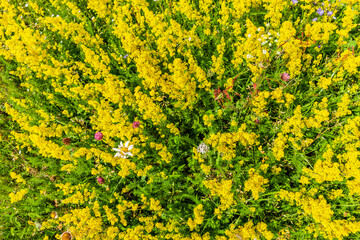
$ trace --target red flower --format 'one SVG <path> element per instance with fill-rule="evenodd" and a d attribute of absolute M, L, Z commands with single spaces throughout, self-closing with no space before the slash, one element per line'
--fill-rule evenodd
<path fill-rule="evenodd" d="M 98 177 L 97 180 L 99 184 L 104 184 L 105 182 L 104 178 L 100 177 Z"/>
<path fill-rule="evenodd" d="M 69 138 L 65 138 L 62 140 L 65 145 L 70 145 L 71 141 L 71 139 Z"/>

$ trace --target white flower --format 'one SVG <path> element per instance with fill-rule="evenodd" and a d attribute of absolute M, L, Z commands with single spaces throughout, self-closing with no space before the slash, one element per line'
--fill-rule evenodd
<path fill-rule="evenodd" d="M 272 45 L 270 42 L 269 44 L 270 48 Z"/>
<path fill-rule="evenodd" d="M 267 52 L 264 48 L 262 51 L 263 54 L 266 54 Z"/>
<path fill-rule="evenodd" d="M 125 147 L 122 142 L 121 140 L 119 147 L 118 145 L 118 148 L 113 148 L 114 151 L 118 151 L 117 152 L 114 157 L 127 158 L 127 156 L 133 156 L 133 155 L 130 151 L 132 148 L 133 150 L 133 145 L 128 146 L 130 142 L 128 140 L 125 144 Z"/>
<path fill-rule="evenodd" d="M 248 38 L 251 38 L 251 34 L 248 34 Z"/>
<path fill-rule="evenodd" d="M 269 27 L 270 25 L 270 23 L 265 24 L 266 27 Z"/>
<path fill-rule="evenodd" d="M 269 41 L 265 41 L 260 44 L 263 45 L 264 45 Z"/>
<path fill-rule="evenodd" d="M 204 143 L 203 142 L 198 146 L 197 150 L 199 153 L 204 154 L 208 152 L 209 151 L 209 147 Z"/>
<path fill-rule="evenodd" d="M 258 28 L 257 31 L 260 32 L 261 30 L 261 28 Z"/>
<path fill-rule="evenodd" d="M 254 57 L 250 54 L 247 54 L 247 58 L 250 59 L 248 58 L 252 58 Z"/>

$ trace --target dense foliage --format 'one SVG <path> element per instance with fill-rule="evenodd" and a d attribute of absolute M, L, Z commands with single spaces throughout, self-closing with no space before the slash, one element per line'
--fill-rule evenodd
<path fill-rule="evenodd" d="M 165 239 L 231 240 L 266 239 L 360 239 L 360 157 L 359 35 L 359 0 L 318 1 L 308 0 L 130 0 L 40 0 L 18 1 L 0 0 L 0 8 L 1 146 L 0 239 L 124 239 L 128 240 Z"/>

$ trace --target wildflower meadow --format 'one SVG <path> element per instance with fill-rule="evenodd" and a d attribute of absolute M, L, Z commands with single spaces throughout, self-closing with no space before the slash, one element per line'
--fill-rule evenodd
<path fill-rule="evenodd" d="M 201 240 L 360 239 L 360 53 L 360 0 L 17 0 L 0 0 L 0 184 L 0 239 L 12 239 L 183 240 Z"/>

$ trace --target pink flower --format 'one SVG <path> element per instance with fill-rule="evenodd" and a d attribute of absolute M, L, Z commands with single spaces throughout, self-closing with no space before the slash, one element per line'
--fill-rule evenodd
<path fill-rule="evenodd" d="M 99 184 L 104 184 L 105 182 L 104 178 L 100 177 L 98 177 L 97 180 Z"/>
<path fill-rule="evenodd" d="M 281 75 L 281 79 L 286 82 L 290 80 L 290 75 L 288 73 L 284 73 L 282 74 Z"/>
<path fill-rule="evenodd" d="M 141 122 L 136 121 L 132 123 L 132 126 L 134 129 L 139 127 L 140 123 Z"/>
<path fill-rule="evenodd" d="M 95 139 L 97 140 L 101 140 L 103 136 L 104 135 L 100 132 L 96 132 L 95 135 Z"/>

